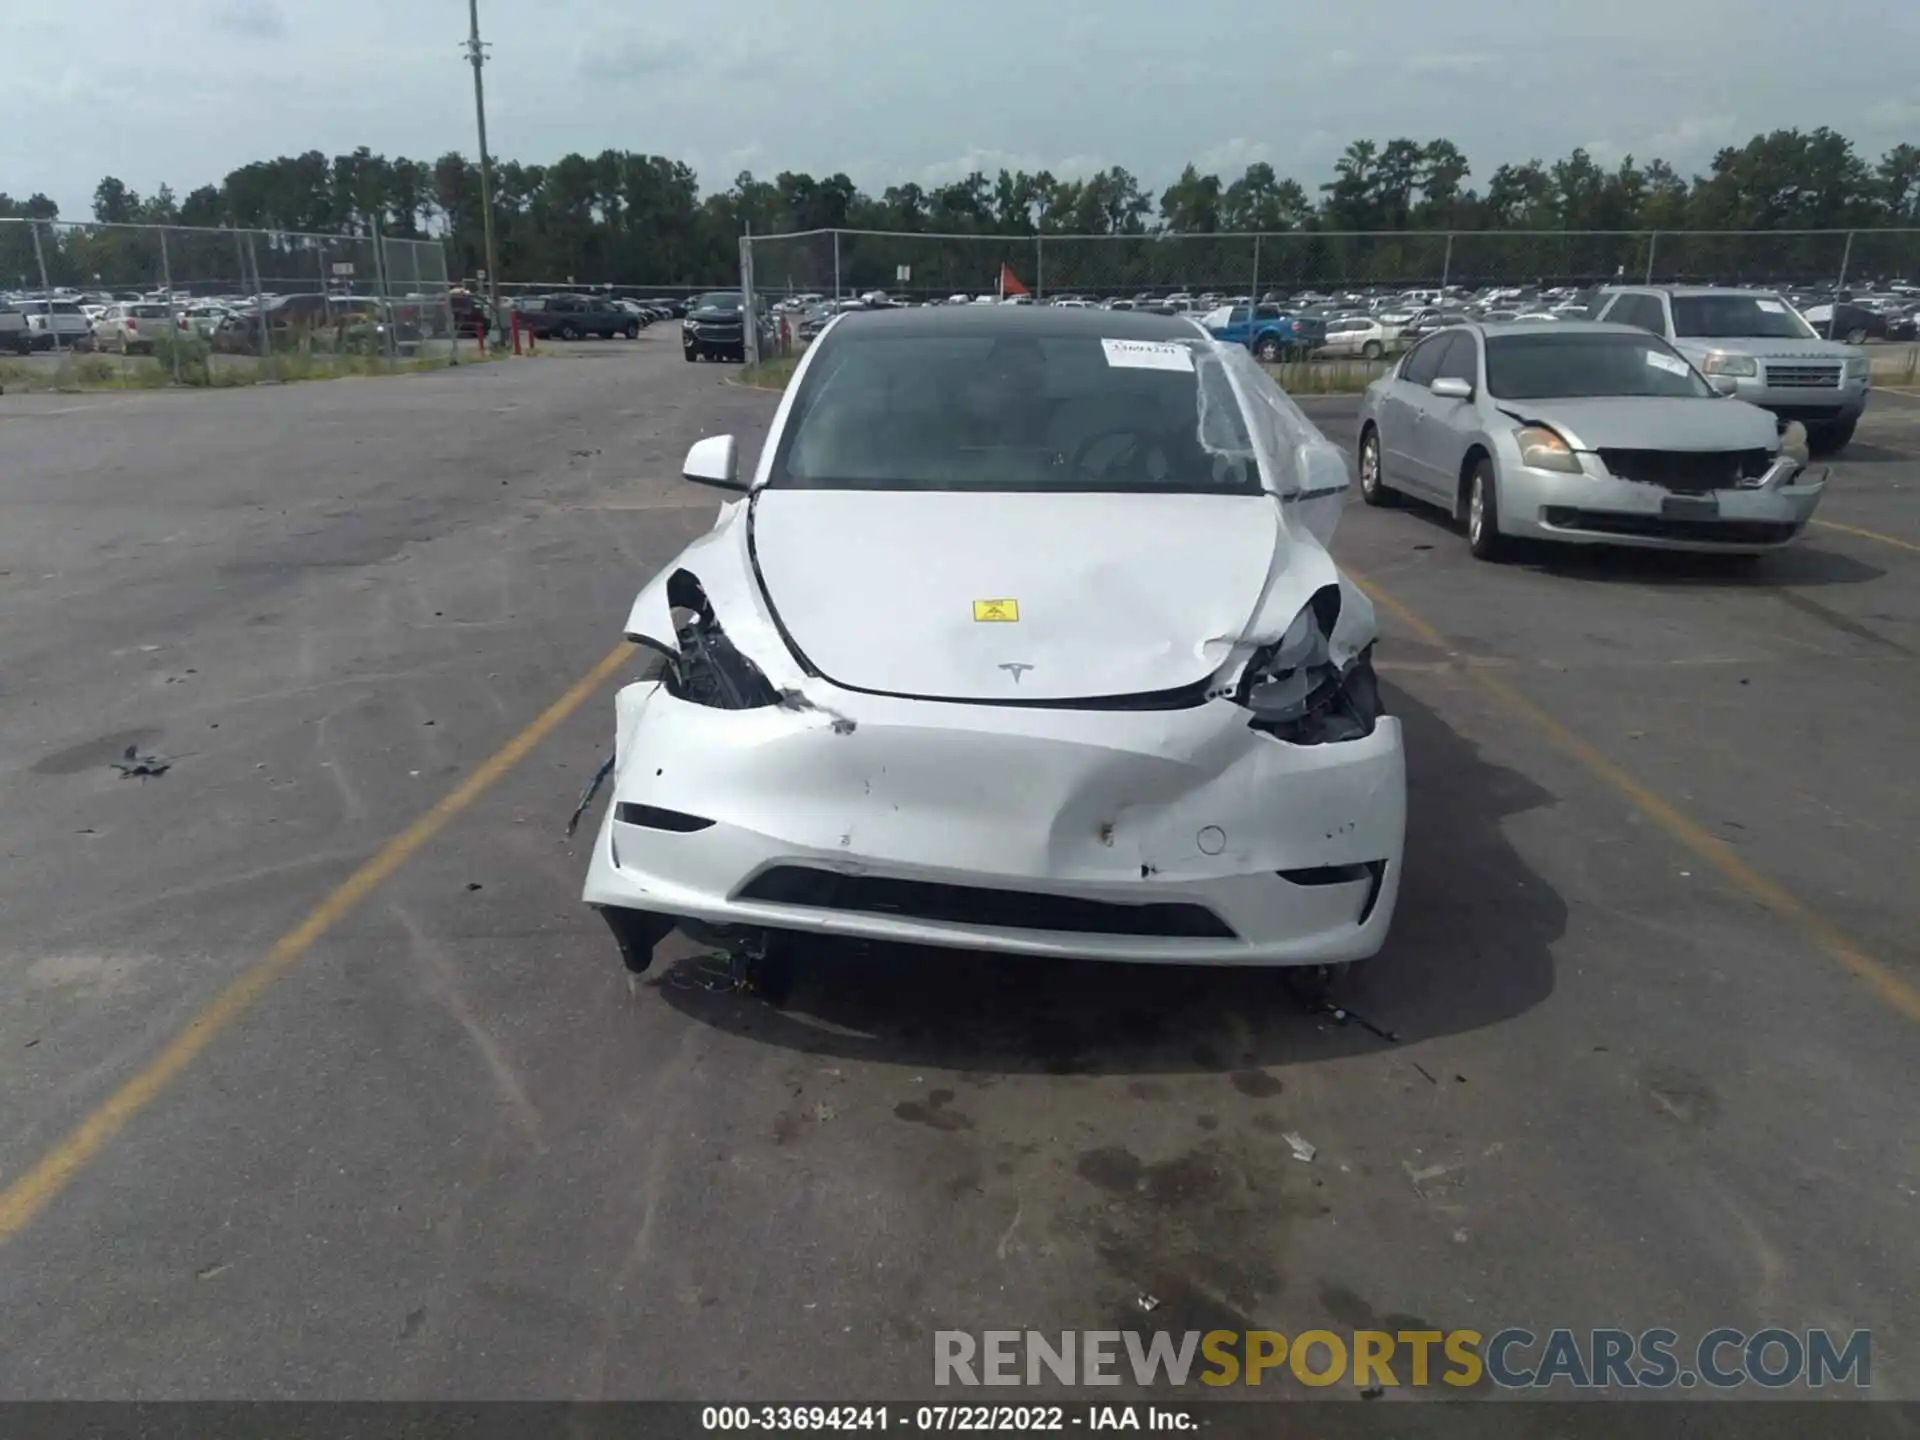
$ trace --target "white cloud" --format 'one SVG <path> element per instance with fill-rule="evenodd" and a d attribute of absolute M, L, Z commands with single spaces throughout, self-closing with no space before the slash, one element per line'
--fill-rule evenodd
<path fill-rule="evenodd" d="M 1865 112 L 1864 119 L 1865 123 L 1876 130 L 1897 130 L 1909 127 L 1920 127 L 1920 101 L 1910 99 L 1890 98 L 1876 104 Z"/>
<path fill-rule="evenodd" d="M 1483 51 L 1445 54 L 1416 54 L 1401 62 L 1401 68 L 1415 74 L 1455 75 L 1472 73 L 1487 68 L 1491 63 L 1492 57 Z"/>
<path fill-rule="evenodd" d="M 1649 136 L 1650 153 L 1663 156 L 1675 153 L 1698 153 L 1736 140 L 1737 118 L 1730 113 L 1683 116 L 1667 130 Z"/>
<path fill-rule="evenodd" d="M 1249 165 L 1258 162 L 1272 163 L 1273 157 L 1270 147 L 1264 142 L 1249 140 L 1243 137 L 1236 137 L 1204 150 L 1195 160 L 1195 165 L 1204 172 L 1214 173 L 1229 181 L 1238 178 Z"/>
<path fill-rule="evenodd" d="M 1107 162 L 1097 155 L 1077 154 L 1051 159 L 1032 152 L 1013 152 L 975 146 L 957 156 L 924 166 L 914 177 L 923 188 L 930 189 L 963 180 L 976 169 L 992 179 L 1001 168 L 1013 172 L 1025 171 L 1030 174 L 1046 171 L 1059 180 L 1081 179 L 1107 168 Z"/>
<path fill-rule="evenodd" d="M 287 32 L 287 20 L 277 0 L 225 0 L 213 14 L 213 25 L 222 31 L 249 39 L 278 39 Z"/>

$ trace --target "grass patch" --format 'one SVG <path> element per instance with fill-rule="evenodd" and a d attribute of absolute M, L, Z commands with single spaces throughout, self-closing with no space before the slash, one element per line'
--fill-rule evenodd
<path fill-rule="evenodd" d="M 1329 360 L 1282 362 L 1262 366 L 1278 385 L 1290 395 L 1334 395 L 1363 393 L 1368 386 L 1391 368 L 1394 358 L 1376 361 L 1356 360 Z"/>
<path fill-rule="evenodd" d="M 17 392 L 102 392 L 174 388 L 240 388 L 264 382 L 292 383 L 302 381 L 422 373 L 451 368 L 452 362 L 444 352 L 389 358 L 379 353 L 292 352 L 260 357 L 211 353 L 203 337 L 186 337 L 176 345 L 161 339 L 153 356 L 71 355 L 54 363 L 0 362 L 0 387 Z M 471 356 L 458 363 L 479 363 L 480 356 Z"/>
<path fill-rule="evenodd" d="M 744 366 L 735 372 L 739 383 L 752 387 L 782 392 L 790 380 L 802 357 L 797 354 L 762 361 L 757 370 L 751 366 Z"/>

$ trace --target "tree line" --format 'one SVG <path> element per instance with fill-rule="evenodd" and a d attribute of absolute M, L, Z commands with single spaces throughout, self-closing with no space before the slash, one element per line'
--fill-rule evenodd
<path fill-rule="evenodd" d="M 1821 128 L 1776 130 L 1716 153 L 1704 174 L 1684 175 L 1662 158 L 1603 166 L 1582 148 L 1557 161 L 1500 164 L 1478 186 L 1466 156 L 1450 140 L 1354 140 L 1335 162 L 1332 177 L 1312 190 L 1259 161 L 1230 179 L 1190 164 L 1156 196 L 1122 166 L 1078 178 L 1000 169 L 932 187 L 903 182 L 872 196 L 846 176 L 782 172 L 769 181 L 743 171 L 725 189 L 703 194 L 695 171 L 678 159 L 611 149 L 591 157 L 571 153 L 546 166 L 500 161 L 493 167 L 496 247 L 502 279 L 689 286 L 724 281 L 737 271 L 738 237 L 829 228 L 997 236 L 1010 240 L 1088 234 L 1150 238 L 1259 232 L 1310 240 L 1352 232 L 1519 231 L 1545 236 L 1573 231 L 1768 231 L 1920 227 L 1920 147 L 1903 143 L 1870 160 L 1843 135 Z M 92 220 L 132 222 L 437 238 L 447 245 L 450 273 L 471 276 L 483 265 L 479 174 L 474 161 L 451 151 L 432 163 L 378 155 L 365 147 L 331 158 L 318 151 L 250 163 L 181 197 L 165 183 L 144 198 L 115 176 L 103 177 L 93 193 Z M 20 201 L 0 193 L 0 216 L 63 219 L 42 194 Z M 1604 247 L 1591 264 L 1609 269 L 1617 247 Z M 1353 249 L 1330 240 L 1317 251 L 1350 256 Z"/>

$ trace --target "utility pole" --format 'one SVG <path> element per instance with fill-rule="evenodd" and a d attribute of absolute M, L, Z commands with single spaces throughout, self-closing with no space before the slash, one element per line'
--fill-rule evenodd
<path fill-rule="evenodd" d="M 485 48 L 480 37 L 477 0 L 469 0 L 470 18 L 470 36 L 465 46 L 473 69 L 478 139 L 484 249 L 487 273 L 489 306 L 495 323 L 504 326 L 499 307 L 498 276 L 495 252 L 491 195 L 491 165 L 487 142 L 482 68 L 486 60 Z"/>

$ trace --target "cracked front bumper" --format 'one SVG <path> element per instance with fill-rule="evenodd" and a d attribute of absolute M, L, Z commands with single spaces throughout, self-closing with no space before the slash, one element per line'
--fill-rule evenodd
<path fill-rule="evenodd" d="M 1711 491 L 1710 509 L 1701 496 L 1680 494 L 1647 482 L 1623 480 L 1603 473 L 1565 474 L 1515 465 L 1500 475 L 1500 529 L 1512 537 L 1701 552 L 1753 552 L 1780 548 L 1790 543 L 1811 520 L 1830 477 L 1829 468 L 1802 467 L 1785 458 L 1754 486 Z"/>
<path fill-rule="evenodd" d="M 614 792 L 592 852 L 585 901 L 705 922 L 1020 954 L 1171 963 L 1274 965 L 1333 963 L 1372 956 L 1385 940 L 1399 888 L 1405 825 L 1405 775 L 1399 722 L 1384 716 L 1363 740 L 1295 747 L 1249 729 L 1248 712 L 1223 700 L 1176 711 L 1081 711 L 917 702 L 844 692 L 814 681 L 805 690 L 811 708 L 712 709 L 681 701 L 652 681 L 620 691 Z"/>

